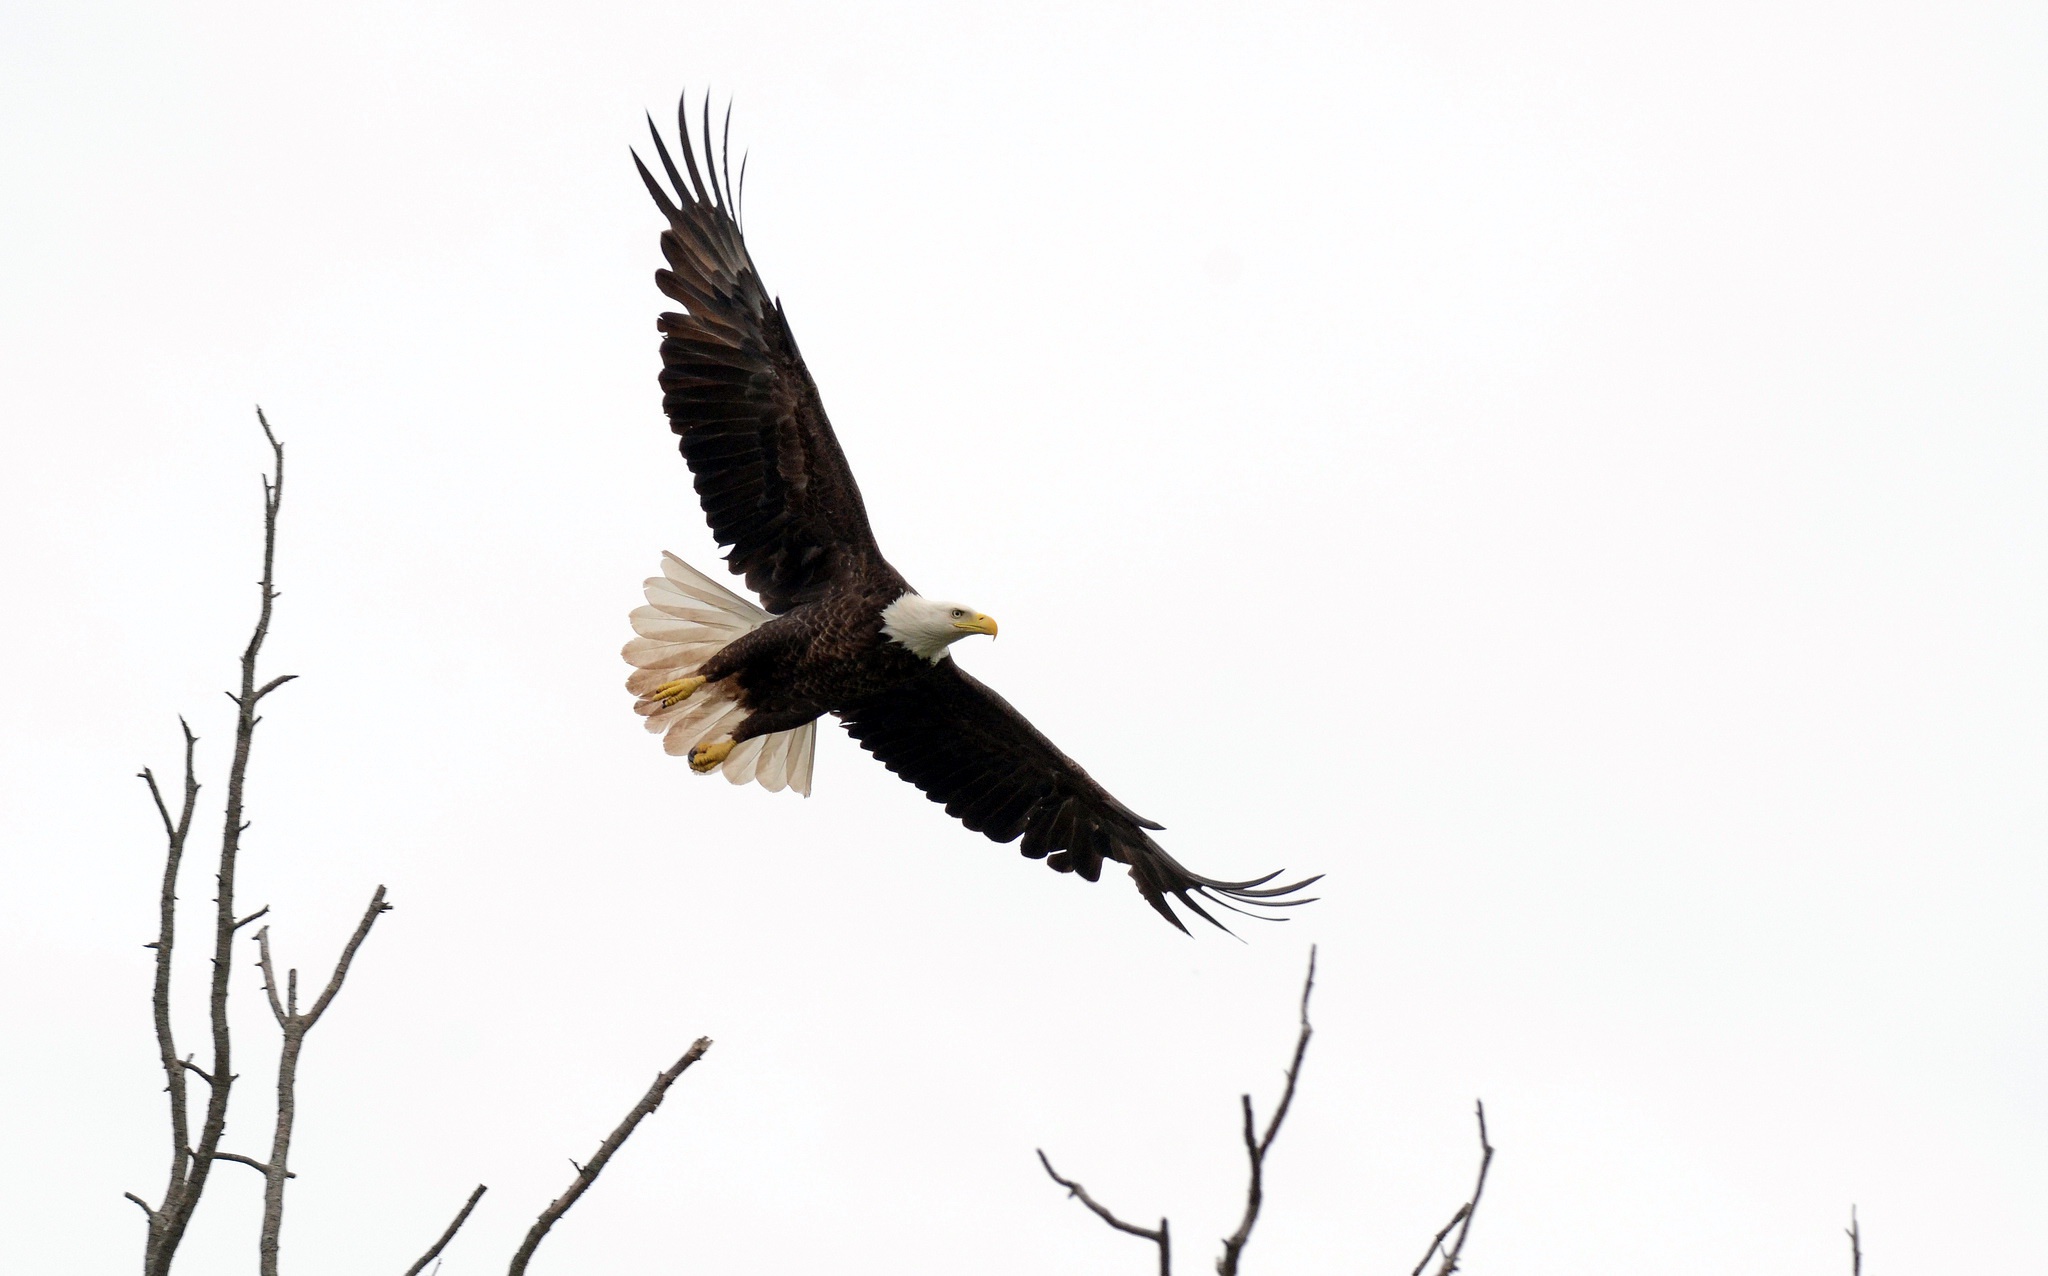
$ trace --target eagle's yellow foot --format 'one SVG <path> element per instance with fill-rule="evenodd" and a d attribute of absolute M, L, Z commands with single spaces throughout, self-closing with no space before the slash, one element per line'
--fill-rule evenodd
<path fill-rule="evenodd" d="M 700 774 L 705 774 L 717 768 L 733 750 L 736 742 L 729 736 L 719 740 L 699 745 L 690 754 L 689 763 L 693 771 Z"/>
<path fill-rule="evenodd" d="M 671 708 L 687 699 L 705 684 L 706 680 L 703 676 L 690 676 L 660 684 L 647 693 L 647 698 L 658 702 L 663 709 Z"/>

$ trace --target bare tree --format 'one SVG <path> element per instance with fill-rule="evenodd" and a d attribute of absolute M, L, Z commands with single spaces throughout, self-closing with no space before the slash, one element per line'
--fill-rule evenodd
<path fill-rule="evenodd" d="M 1476 1102 L 1475 1108 L 1482 1154 L 1474 1190 L 1469 1200 L 1463 1204 L 1433 1239 L 1429 1248 L 1410 1276 L 1420 1276 L 1433 1257 L 1441 1253 L 1442 1261 L 1437 1270 L 1437 1276 L 1450 1276 L 1459 1269 L 1459 1261 L 1481 1198 L 1495 1150 L 1488 1139 L 1483 1102 Z M 1457 1234 L 1447 1250 L 1444 1241 L 1455 1230 Z"/>
<path fill-rule="evenodd" d="M 1222 1241 L 1222 1251 L 1215 1264 L 1219 1276 L 1238 1276 L 1241 1259 L 1263 1205 L 1265 1163 L 1292 1104 L 1313 1030 L 1307 1013 L 1315 979 L 1316 949 L 1312 946 L 1300 1001 L 1299 1032 L 1280 1098 L 1262 1133 L 1258 1128 L 1250 1094 L 1241 1095 L 1242 1137 L 1248 1160 L 1248 1178 L 1245 1208 L 1237 1229 Z M 1494 1151 L 1487 1140 L 1483 1104 L 1478 1107 L 1482 1159 L 1473 1195 L 1437 1234 L 1414 1276 L 1419 1276 L 1433 1256 L 1444 1254 L 1436 1276 L 1449 1276 L 1458 1269 L 1458 1261 L 1483 1189 Z M 1162 1216 L 1157 1228 L 1148 1228 L 1126 1221 L 1094 1199 L 1080 1183 L 1059 1175 L 1042 1149 L 1036 1152 L 1049 1177 L 1114 1229 L 1152 1241 L 1157 1249 L 1160 1276 L 1172 1276 L 1170 1220 Z M 1455 1229 L 1458 1234 L 1448 1250 L 1443 1244 Z"/>
<path fill-rule="evenodd" d="M 268 909 L 238 919 L 235 914 L 235 887 L 241 836 L 249 827 L 243 817 L 246 777 L 261 700 L 294 677 L 284 674 L 258 685 L 258 661 L 269 629 L 275 597 L 275 554 L 284 475 L 284 450 L 259 407 L 257 418 L 272 452 L 274 471 L 263 479 L 264 537 L 257 620 L 241 658 L 239 691 L 229 696 L 236 706 L 236 730 L 228 777 L 223 829 L 216 872 L 214 935 L 209 1004 L 212 1049 L 207 1070 L 177 1053 L 169 1002 L 176 938 L 176 885 L 199 787 L 194 770 L 195 736 L 181 718 L 185 744 L 184 791 L 180 817 L 173 821 L 152 771 L 141 773 L 164 824 L 169 844 L 160 898 L 160 930 L 156 941 L 154 1014 L 160 1059 L 166 1073 L 173 1147 L 168 1182 L 160 1203 L 154 1207 L 132 1193 L 125 1194 L 144 1211 L 148 1221 L 144 1276 L 165 1276 L 218 1159 L 261 1165 L 250 1158 L 220 1151 L 234 1077 L 228 1007 L 234 935 Z M 196 1145 L 189 1140 L 187 1073 L 208 1084 L 207 1102 Z"/>
<path fill-rule="evenodd" d="M 1215 1265 L 1220 1276 L 1237 1276 L 1240 1260 L 1263 1205 L 1265 1162 L 1291 1106 L 1313 1030 L 1307 1013 L 1315 978 L 1316 950 L 1312 945 L 1300 1001 L 1299 1030 L 1296 1045 L 1286 1073 L 1282 1094 L 1262 1133 L 1258 1131 L 1251 1095 L 1241 1095 L 1242 1135 L 1248 1161 L 1248 1180 L 1245 1208 L 1237 1229 L 1222 1241 L 1222 1253 Z M 1171 1276 L 1171 1247 L 1169 1219 L 1162 1217 L 1156 1230 L 1128 1223 L 1092 1198 L 1079 1183 L 1059 1175 L 1041 1148 L 1037 1154 L 1049 1177 L 1115 1229 L 1153 1241 L 1157 1248 L 1160 1276 Z"/>
<path fill-rule="evenodd" d="M 165 831 L 166 853 L 159 897 L 159 929 L 154 948 L 153 1023 L 169 1101 L 171 1164 L 163 1198 L 155 1207 L 133 1193 L 124 1194 L 147 1215 L 144 1276 L 167 1276 L 216 1161 L 238 1162 L 262 1173 L 266 1185 L 258 1246 L 261 1276 L 277 1276 L 286 1182 L 296 1176 L 288 1165 L 297 1112 L 297 1073 L 306 1037 L 332 1004 L 378 917 L 392 908 L 380 884 L 321 991 L 307 1009 L 299 1009 L 297 969 L 288 969 L 281 986 L 273 963 L 267 926 L 254 935 L 265 997 L 281 1032 L 272 1146 L 266 1160 L 220 1149 L 234 1080 L 228 1010 L 234 936 L 270 911 L 267 907 L 237 918 L 234 887 L 246 821 L 246 780 L 261 701 L 295 675 L 258 681 L 259 660 L 273 614 L 277 536 L 284 477 L 284 448 L 259 407 L 257 417 L 272 454 L 273 471 L 263 479 L 264 534 L 258 617 L 241 657 L 239 692 L 229 694 L 236 707 L 236 738 L 228 773 L 224 824 L 216 875 L 213 963 L 208 993 L 212 1048 L 207 1069 L 177 1051 L 171 1001 L 177 933 L 177 887 L 200 789 L 196 768 L 197 737 L 182 717 L 184 779 L 176 816 L 151 770 L 141 772 Z M 545 1209 L 512 1262 L 513 1275 L 523 1272 L 535 1248 L 680 1076 L 712 1043 L 701 1037 L 653 1087 L 603 1145 L 566 1194 Z M 487 1189 L 480 1184 L 438 1240 L 406 1273 L 417 1276 L 451 1243 Z M 188 1076 L 208 1084 L 207 1102 L 194 1143 Z"/>
<path fill-rule="evenodd" d="M 273 618 L 277 537 L 284 481 L 284 448 L 259 407 L 256 415 L 272 454 L 273 470 L 262 482 L 264 531 L 258 617 L 241 657 L 239 691 L 229 695 L 236 708 L 235 743 L 228 774 L 223 831 L 216 873 L 214 947 L 208 1003 L 212 1048 L 207 1070 L 177 1052 L 170 1003 L 177 930 L 176 889 L 200 787 L 195 769 L 197 738 L 183 719 L 184 777 L 180 813 L 174 820 L 151 770 L 141 772 L 166 831 L 167 851 L 159 898 L 159 934 L 155 943 L 154 1025 L 169 1097 L 172 1152 L 169 1180 L 161 1203 L 155 1207 L 128 1193 L 148 1216 L 144 1276 L 167 1274 L 217 1160 L 237 1162 L 258 1170 L 267 1180 L 259 1256 L 263 1276 L 276 1276 L 285 1181 L 293 1176 L 287 1165 L 295 1108 L 296 1068 L 304 1036 L 331 1003 L 375 917 L 390 908 L 382 886 L 317 1003 L 304 1015 L 296 1007 L 296 969 L 288 975 L 289 992 L 281 1003 L 269 958 L 267 926 L 257 936 L 266 991 L 285 1038 L 279 1063 L 277 1123 L 268 1161 L 220 1149 L 235 1079 L 228 1013 L 234 935 L 269 912 L 267 907 L 237 919 L 234 895 L 242 836 L 246 831 L 246 779 L 262 700 L 296 675 L 281 675 L 258 684 L 259 659 Z M 208 1099 L 196 1146 L 191 1140 L 187 1074 L 208 1084 Z"/>

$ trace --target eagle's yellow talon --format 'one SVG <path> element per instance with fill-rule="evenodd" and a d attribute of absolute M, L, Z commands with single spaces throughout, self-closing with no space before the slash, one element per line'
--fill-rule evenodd
<path fill-rule="evenodd" d="M 736 743 L 730 736 L 717 741 L 703 744 L 696 747 L 690 755 L 689 762 L 692 770 L 700 774 L 708 773 L 718 767 L 732 751 Z"/>
<path fill-rule="evenodd" d="M 706 680 L 703 676 L 690 676 L 664 683 L 652 689 L 648 694 L 648 698 L 659 702 L 662 708 L 671 708 L 687 699 L 705 684 Z"/>

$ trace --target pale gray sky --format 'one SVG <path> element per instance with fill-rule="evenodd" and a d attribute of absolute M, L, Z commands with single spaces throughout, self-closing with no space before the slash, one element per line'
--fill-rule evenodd
<path fill-rule="evenodd" d="M 535 1272 L 1144 1272 L 1151 1259 L 1044 1180 L 1033 1146 L 1133 1217 L 1172 1216 L 1187 1271 L 1204 1270 L 1242 1191 L 1235 1096 L 1276 1092 L 1307 944 L 1323 946 L 1317 1037 L 1248 1271 L 1404 1274 L 1470 1184 L 1472 1098 L 1485 1096 L 1501 1154 L 1467 1258 L 1474 1274 L 1844 1272 L 1843 1224 L 1860 1205 L 1875 1273 L 2042 1269 L 2044 1093 L 2048 391 L 2048 13 L 2037 4 L 1307 5 L 88 5 L 30 2 L 0 13 L 0 306 L 4 640 L 0 1021 L 8 1024 L 0 1266 L 13 1273 L 129 1270 L 164 1159 L 146 996 L 158 840 L 136 769 L 174 764 L 177 713 L 191 714 L 217 801 L 233 660 L 253 609 L 260 401 L 292 448 L 274 668 L 304 676 L 272 700 L 260 743 L 242 898 L 271 905 L 282 960 L 323 967 L 378 882 L 396 902 L 308 1050 L 286 1256 L 297 1276 L 403 1270 L 479 1180 L 492 1188 L 443 1273 L 488 1273 L 652 1077 L 700 1032 L 718 1043 L 543 1249 Z M 1248 941 L 1170 932 L 1115 871 L 1091 888 L 986 843 L 829 731 L 809 801 L 695 778 L 637 728 L 616 649 L 660 549 L 714 562 L 653 382 L 657 218 L 625 155 L 685 86 L 736 98 L 753 254 L 787 307 L 892 558 L 920 587 L 996 614 L 1004 636 L 959 654 L 1206 871 L 1327 871 L 1324 902 Z M 193 1272 L 250 1268 L 257 1176 L 225 1166 L 187 1250 Z M 228 1144 L 260 1152 L 270 1031 L 242 969 L 245 1101 Z"/>

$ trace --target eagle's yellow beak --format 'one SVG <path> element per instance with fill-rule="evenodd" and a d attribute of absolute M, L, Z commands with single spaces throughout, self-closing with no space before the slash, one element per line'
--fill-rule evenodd
<path fill-rule="evenodd" d="M 984 634 L 993 637 L 998 633 L 997 621 L 985 614 L 977 613 L 972 617 L 954 622 L 955 628 L 966 632 Z"/>

